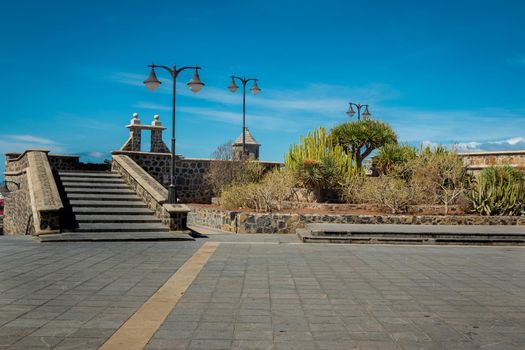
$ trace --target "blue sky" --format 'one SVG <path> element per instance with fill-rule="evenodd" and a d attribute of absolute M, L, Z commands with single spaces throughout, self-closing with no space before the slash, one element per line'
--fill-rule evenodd
<path fill-rule="evenodd" d="M 129 132 L 124 127 L 136 111 L 144 123 L 150 123 L 154 114 L 160 114 L 161 121 L 169 125 L 171 99 L 168 78 L 164 72 L 158 72 L 164 88 L 151 93 L 142 84 L 148 73 L 147 64 L 202 65 L 201 78 L 207 85 L 198 95 L 191 94 L 183 85 L 192 77 L 189 71 L 179 79 L 177 134 L 178 151 L 188 157 L 208 157 L 218 145 L 239 135 L 241 130 L 241 93 L 231 94 L 227 89 L 230 74 L 254 76 L 260 79 L 261 94 L 247 97 L 247 125 L 262 146 L 262 159 L 281 160 L 289 145 L 309 130 L 321 125 L 329 127 L 348 119 L 345 113 L 349 101 L 369 103 L 372 115 L 390 123 L 404 142 L 458 144 L 461 150 L 525 149 L 525 27 L 522 22 L 525 6 L 521 1 L 299 1 L 279 0 L 252 1 L 51 1 L 3 1 L 0 6 L 0 62 L 3 68 L 0 89 L 0 152 L 17 151 L 31 147 L 47 148 L 56 153 L 81 154 L 88 160 L 101 160 L 124 143 Z"/>

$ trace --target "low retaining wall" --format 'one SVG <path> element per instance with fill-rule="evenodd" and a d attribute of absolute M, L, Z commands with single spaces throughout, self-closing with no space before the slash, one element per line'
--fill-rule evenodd
<path fill-rule="evenodd" d="M 525 217 L 513 216 L 492 216 L 454 215 L 447 216 L 431 215 L 367 215 L 345 214 L 317 214 L 273 213 L 258 213 L 242 212 L 200 207 L 190 205 L 191 210 L 188 214 L 188 226 L 202 226 L 234 233 L 295 233 L 298 228 L 304 228 L 306 223 L 335 223 L 358 224 L 381 224 L 460 225 L 525 225 Z"/>
<path fill-rule="evenodd" d="M 156 216 L 161 219 L 164 224 L 170 227 L 171 230 L 181 230 L 186 229 L 187 214 L 190 209 L 185 204 L 169 204 L 165 203 L 168 196 L 168 191 L 149 174 L 129 157 L 125 155 L 113 155 L 112 170 L 121 174 L 123 179 L 135 192 L 139 196 L 147 203 L 148 207 L 154 211 Z"/>
<path fill-rule="evenodd" d="M 491 166 L 502 166 L 506 165 L 519 168 L 525 168 L 525 150 L 519 150 L 517 151 L 503 151 L 481 152 L 463 153 L 459 153 L 463 160 L 465 167 L 470 171 L 475 173 Z"/>

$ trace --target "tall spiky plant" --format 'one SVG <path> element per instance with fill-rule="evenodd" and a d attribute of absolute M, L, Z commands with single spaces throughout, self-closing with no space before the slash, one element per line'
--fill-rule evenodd
<path fill-rule="evenodd" d="M 355 176 L 359 171 L 352 156 L 345 151 L 342 146 L 333 144 L 327 133 L 325 128 L 321 127 L 312 132 L 308 132 L 307 136 L 301 136 L 299 144 L 291 145 L 289 150 L 285 157 L 285 166 L 295 171 L 301 170 L 306 165 L 311 165 L 318 164 L 328 157 L 336 165 L 340 172 L 344 177 L 351 176 Z"/>

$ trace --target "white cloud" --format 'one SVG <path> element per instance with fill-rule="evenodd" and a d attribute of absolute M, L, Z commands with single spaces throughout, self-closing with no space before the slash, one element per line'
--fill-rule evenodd
<path fill-rule="evenodd" d="M 504 140 L 495 141 L 491 141 L 488 143 L 495 144 L 507 144 L 513 146 L 521 143 L 525 143 L 525 138 L 523 137 L 514 137 Z"/>
<path fill-rule="evenodd" d="M 11 152 L 21 152 L 27 149 L 40 149 L 51 150 L 54 152 L 63 152 L 66 150 L 62 145 L 51 139 L 41 137 L 32 135 L 5 134 L 0 136 L 0 154 Z"/>
<path fill-rule="evenodd" d="M 518 66 L 525 66 L 525 55 L 518 55 L 514 57 L 507 60 L 507 63 L 511 65 Z"/>
<path fill-rule="evenodd" d="M 35 144 L 42 145 L 54 145 L 55 141 L 46 138 L 34 136 L 32 135 L 1 135 L 0 137 L 15 141 L 15 142 L 19 142 Z"/>
<path fill-rule="evenodd" d="M 488 151 L 525 150 L 525 137 L 512 137 L 507 139 L 497 140 L 483 140 L 471 141 L 449 142 L 436 142 L 425 140 L 420 144 L 424 147 L 429 146 L 434 147 L 440 144 L 448 148 L 453 149 L 459 152 L 481 152 Z"/>
<path fill-rule="evenodd" d="M 470 150 L 478 149 L 476 142 L 490 138 L 498 140 L 505 140 L 517 130 L 525 129 L 525 110 L 521 109 L 484 108 L 480 109 L 428 109 L 399 106 L 393 107 L 389 106 L 389 101 L 397 98 L 401 95 L 386 84 L 372 84 L 361 87 L 342 86 L 326 84 L 311 84 L 295 89 L 275 89 L 267 88 L 261 83 L 262 92 L 256 96 L 249 94 L 247 99 L 249 126 L 253 120 L 260 127 L 269 130 L 284 130 L 303 133 L 322 124 L 328 128 L 337 123 L 349 120 L 345 113 L 350 101 L 370 104 L 372 116 L 390 123 L 399 136 L 400 140 L 418 144 L 425 140 L 470 140 L 465 142 L 446 141 L 458 148 Z M 178 109 L 215 121 L 233 124 L 239 124 L 241 119 L 240 107 L 242 100 L 240 93 L 232 94 L 224 87 L 207 86 L 198 94 L 191 93 L 183 82 L 178 82 L 178 94 L 209 102 L 205 107 L 178 107 Z M 112 77 L 115 81 L 126 84 L 141 85 L 144 77 L 135 74 L 120 73 Z M 141 101 L 133 107 L 158 111 L 170 111 L 172 106 Z M 160 90 L 164 93 L 171 94 L 171 84 L 163 84 Z M 511 141 L 502 144 L 514 146 Z M 513 140 L 520 146 L 519 140 Z"/>
<path fill-rule="evenodd" d="M 167 111 L 171 111 L 172 109 L 172 107 L 171 106 L 154 103 L 139 101 L 133 105 L 133 107 L 143 109 L 158 110 Z"/>

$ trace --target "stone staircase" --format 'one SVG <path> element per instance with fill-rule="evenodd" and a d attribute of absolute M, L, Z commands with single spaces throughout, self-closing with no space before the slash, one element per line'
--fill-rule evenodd
<path fill-rule="evenodd" d="M 308 225 L 303 229 L 298 229 L 297 234 L 303 242 L 310 243 L 390 244 L 461 245 L 525 245 L 525 226 L 515 225 L 423 225 L 355 224 L 313 223 Z"/>
<path fill-rule="evenodd" d="M 170 233 L 169 228 L 162 223 L 147 206 L 122 179 L 118 173 L 110 172 L 78 171 L 64 171 L 56 173 L 56 181 L 64 205 L 63 230 L 61 234 L 40 236 L 41 241 L 45 242 L 54 241 L 127 240 L 167 240 L 184 238 L 179 234 Z M 190 236 L 184 235 L 189 240 Z"/>

